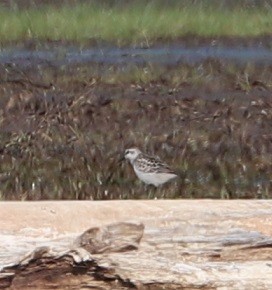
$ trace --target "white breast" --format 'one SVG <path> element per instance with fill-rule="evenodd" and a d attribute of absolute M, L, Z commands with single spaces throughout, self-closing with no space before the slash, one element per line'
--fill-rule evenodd
<path fill-rule="evenodd" d="M 152 184 L 157 187 L 158 186 L 163 184 L 177 177 L 178 176 L 172 173 L 146 173 L 139 170 L 134 166 L 133 166 L 136 174 L 140 180 L 147 184 Z"/>

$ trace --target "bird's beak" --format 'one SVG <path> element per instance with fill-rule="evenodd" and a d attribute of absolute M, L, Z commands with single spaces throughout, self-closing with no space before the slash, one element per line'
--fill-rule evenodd
<path fill-rule="evenodd" d="M 125 156 L 123 155 L 122 154 L 118 160 L 118 163 L 120 163 L 124 161 L 125 161 Z"/>

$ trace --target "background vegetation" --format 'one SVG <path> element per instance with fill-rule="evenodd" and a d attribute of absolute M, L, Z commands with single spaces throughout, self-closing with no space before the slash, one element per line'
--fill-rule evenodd
<path fill-rule="evenodd" d="M 241 1 L 215 1 L 211 0 L 185 1 L 167 1 L 153 0 L 145 1 L 138 1 L 13 1 L 5 2 L 0 11 L 0 37 L 2 45 L 12 42 L 24 41 L 28 39 L 35 39 L 41 41 L 70 41 L 80 43 L 85 43 L 91 40 L 105 41 L 120 45 L 130 44 L 137 45 L 151 45 L 155 42 L 176 39 L 189 34 L 200 36 L 253 36 L 271 33 L 272 23 L 272 6 L 271 1 Z"/>

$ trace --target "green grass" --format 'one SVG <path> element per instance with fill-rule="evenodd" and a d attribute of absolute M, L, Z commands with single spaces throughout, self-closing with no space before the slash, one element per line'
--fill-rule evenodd
<path fill-rule="evenodd" d="M 73 41 L 83 43 L 91 39 L 105 40 L 119 45 L 128 44 L 149 44 L 154 41 L 162 39 L 173 39 L 181 37 L 188 34 L 192 34 L 202 36 L 254 36 L 271 33 L 272 25 L 272 8 L 240 9 L 223 9 L 219 7 L 212 7 L 200 5 L 173 5 L 165 6 L 157 5 L 155 1 L 150 1 L 146 4 L 143 2 L 133 2 L 123 8 L 117 5 L 111 6 L 107 5 L 89 4 L 65 5 L 61 7 L 46 6 L 23 9 L 16 9 L 0 8 L 0 37 L 2 44 L 15 41 L 22 41 L 26 39 L 37 39 L 41 41 L 48 40 L 62 40 Z"/>

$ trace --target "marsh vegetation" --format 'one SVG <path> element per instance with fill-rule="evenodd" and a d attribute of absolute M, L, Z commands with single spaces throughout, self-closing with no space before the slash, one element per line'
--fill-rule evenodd
<path fill-rule="evenodd" d="M 1 159 L 0 170 L 2 174 L 0 187 L 2 199 L 88 199 L 145 198 L 150 194 L 137 179 L 128 164 L 121 164 L 117 161 L 127 147 L 138 146 L 148 153 L 161 156 L 179 172 L 180 176 L 178 181 L 160 189 L 155 193 L 157 197 L 216 198 L 269 198 L 271 190 L 271 144 L 272 108 L 270 100 L 271 80 L 268 73 L 271 69 L 245 67 L 238 73 L 233 67 L 223 70 L 218 63 L 207 62 L 200 72 L 194 67 L 185 66 L 169 69 L 161 68 L 161 75 L 158 68 L 135 68 L 125 73 L 113 68 L 105 70 L 102 76 L 101 70 L 83 70 L 81 74 L 75 69 L 43 73 L 50 85 L 46 88 L 38 86 L 33 73 L 27 72 L 32 81 L 1 82 Z"/>
<path fill-rule="evenodd" d="M 35 39 L 41 42 L 52 41 L 73 42 L 83 45 L 89 42 L 103 41 L 117 45 L 132 45 L 149 46 L 159 41 L 171 41 L 187 35 L 192 35 L 206 37 L 229 36 L 251 37 L 271 33 L 272 21 L 272 2 L 267 0 L 257 1 L 215 1 L 211 0 L 189 1 L 162 1 L 158 0 L 122 1 L 115 1 L 8 1 L 0 8 L 0 37 L 2 45 Z"/>

